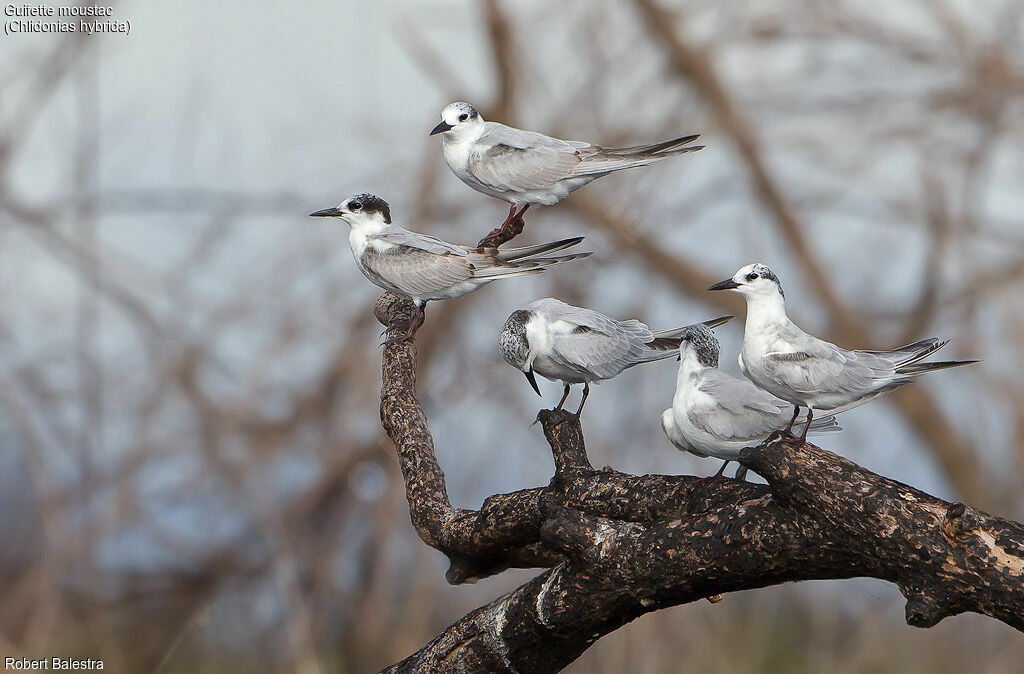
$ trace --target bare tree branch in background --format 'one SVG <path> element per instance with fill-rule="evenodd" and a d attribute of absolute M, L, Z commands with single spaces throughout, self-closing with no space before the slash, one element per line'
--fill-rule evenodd
<path fill-rule="evenodd" d="M 737 109 L 714 69 L 711 56 L 690 43 L 675 30 L 676 18 L 653 0 L 634 0 L 650 30 L 665 46 L 679 75 L 692 84 L 714 112 L 716 121 L 733 141 L 748 170 L 756 192 L 779 228 L 790 249 L 826 310 L 832 326 L 826 339 L 845 345 L 860 345 L 872 343 L 870 333 L 863 328 L 865 324 L 838 296 L 829 277 L 817 262 L 817 257 L 805 236 L 806 229 L 776 183 L 766 165 L 752 126 Z M 904 418 L 928 444 L 937 459 L 965 499 L 977 501 L 987 498 L 976 450 L 960 432 L 949 423 L 927 391 L 920 388 L 908 388 L 891 397 Z M 670 266 L 661 261 L 657 268 L 665 269 Z M 924 294 L 921 303 L 934 301 Z M 691 285 L 687 289 L 692 295 L 697 288 Z"/>
<path fill-rule="evenodd" d="M 394 37 L 382 32 L 371 79 L 394 105 L 362 113 L 359 131 L 332 122 L 351 107 L 352 96 L 313 105 L 350 61 L 343 52 L 290 71 L 250 33 L 256 13 L 221 27 L 208 43 L 150 58 L 148 41 L 94 43 L 80 33 L 15 42 L 0 55 L 0 468 L 0 531 L 9 543 L 0 555 L 0 650 L 12 656 L 81 649 L 116 671 L 373 671 L 414 651 L 455 617 L 519 585 L 514 567 L 555 568 L 570 557 L 537 533 L 555 505 L 621 522 L 609 509 L 624 473 L 593 474 L 568 493 L 553 486 L 513 491 L 544 479 L 527 427 L 535 401 L 501 378 L 491 331 L 521 299 L 549 295 L 653 321 L 711 306 L 739 314 L 739 303 L 703 292 L 743 250 L 781 254 L 814 300 L 792 308 L 824 335 L 850 346 L 880 346 L 933 330 L 987 362 L 948 390 L 929 383 L 855 415 L 837 442 L 854 442 L 878 472 L 930 480 L 927 489 L 1019 518 L 1024 470 L 1024 388 L 1021 383 L 1024 241 L 1014 194 L 1020 193 L 1023 82 L 1020 2 L 911 3 L 907 21 L 854 3 L 781 2 L 761 7 L 663 0 L 542 3 L 486 1 L 468 6 L 389 2 L 373 13 L 399 25 Z M 349 262 L 343 233 L 303 219 L 334 189 L 377 185 L 410 227 L 471 243 L 504 213 L 451 176 L 425 131 L 439 104 L 457 98 L 481 104 L 487 118 L 561 135 L 626 144 L 660 134 L 702 131 L 709 147 L 697 160 L 617 175 L 531 217 L 560 235 L 585 234 L 602 260 L 600 274 L 585 266 L 435 305 L 416 342 L 420 396 L 451 477 L 408 525 L 403 475 L 377 422 L 375 297 Z M 820 670 L 845 652 L 849 669 L 967 667 L 963 653 L 985 652 L 989 669 L 1013 669 L 1024 650 L 1000 623 L 964 621 L 925 632 L 893 629 L 893 597 L 865 602 L 844 587 L 828 611 L 803 585 L 674 612 L 657 612 L 603 640 L 576 664 L 582 672 L 673 671 L 680 659 L 708 671 Z M 674 454 L 648 417 L 666 372 L 651 368 L 594 395 L 589 455 L 599 465 L 632 462 L 632 472 L 689 470 L 695 459 Z M 757 485 L 729 491 L 683 479 L 650 479 L 664 509 L 705 496 L 771 498 Z M 246 86 L 227 100 L 213 76 L 250 73 L 243 51 L 260 60 L 259 81 L 273 80 L 281 104 L 251 101 Z M 419 529 L 448 555 L 449 580 L 491 579 L 453 592 L 443 584 L 444 557 L 415 538 Z M 359 167 L 326 160 L 373 138 L 382 138 Z M 151 76 L 155 62 L 168 69 L 158 103 L 133 82 Z M 406 92 L 406 56 L 436 91 Z M 563 423 L 559 471 L 566 473 L 574 429 Z M 745 649 L 695 649 L 743 633 Z M 817 266 L 837 308 L 822 302 L 809 263 Z M 687 227 L 710 237 L 713 247 L 686 246 Z M 96 87 L 101 105 L 76 95 L 77 82 Z M 461 444 L 478 449 L 449 464 L 445 452 Z M 310 134 L 322 106 L 332 123 Z M 648 527 L 654 510 L 626 518 Z M 509 422 L 499 447 L 490 429 Z M 838 260 L 826 244 L 838 239 L 845 248 Z M 886 265 L 876 284 L 862 272 Z M 883 293 L 897 278 L 905 293 Z"/>

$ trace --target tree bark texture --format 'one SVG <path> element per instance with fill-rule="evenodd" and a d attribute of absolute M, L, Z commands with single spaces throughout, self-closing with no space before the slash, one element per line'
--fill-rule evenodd
<path fill-rule="evenodd" d="M 416 348 L 411 339 L 384 346 L 381 415 L 383 427 L 395 445 L 405 483 L 412 524 L 423 541 L 449 557 L 448 582 L 467 583 L 512 567 L 547 569 L 526 584 L 459 619 L 418 651 L 385 672 L 558 672 L 602 636 L 648 612 L 729 592 L 804 580 L 873 577 L 893 582 L 906 598 L 907 624 L 926 628 L 961 612 L 983 613 L 1024 631 L 1024 526 L 929 494 L 876 474 L 824 449 L 777 436 L 742 453 L 742 464 L 766 479 L 768 486 L 727 479 L 672 475 L 631 475 L 612 470 L 595 470 L 588 460 L 579 419 L 565 411 L 542 410 L 538 417 L 554 457 L 555 475 L 547 486 L 493 495 L 477 511 L 451 506 L 424 413 L 415 392 Z M 389 330 L 411 316 L 411 302 L 387 293 L 377 302 L 376 316 Z"/>

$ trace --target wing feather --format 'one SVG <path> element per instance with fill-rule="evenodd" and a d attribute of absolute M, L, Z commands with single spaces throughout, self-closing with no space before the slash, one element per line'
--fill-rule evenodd
<path fill-rule="evenodd" d="M 764 369 L 768 376 L 800 394 L 811 395 L 826 388 L 838 392 L 864 392 L 872 390 L 892 377 L 895 370 L 891 361 L 877 354 L 861 351 L 848 351 L 821 340 L 815 340 L 802 351 L 769 353 L 764 356 Z"/>
<path fill-rule="evenodd" d="M 440 255 L 449 254 L 464 257 L 469 253 L 465 247 L 456 245 L 431 236 L 414 232 L 398 227 L 391 227 L 375 237 L 381 240 L 392 244 L 409 248 L 413 248 L 430 253 Z"/>
<path fill-rule="evenodd" d="M 435 254 L 419 248 L 395 245 L 383 252 L 370 248 L 363 254 L 362 265 L 368 274 L 375 276 L 402 294 L 413 296 L 423 296 L 444 290 L 473 277 L 473 270 L 464 258 L 449 254 Z"/>
<path fill-rule="evenodd" d="M 552 357 L 569 368 L 588 372 L 602 379 L 614 377 L 626 368 L 644 361 L 648 343 L 655 338 L 646 325 L 636 320 L 619 321 L 589 309 L 572 306 L 558 300 L 546 298 L 532 303 L 529 308 L 542 314 L 549 323 L 558 328 L 552 336 Z"/>
<path fill-rule="evenodd" d="M 734 378 L 717 370 L 709 370 L 698 389 L 707 395 L 696 400 L 687 411 L 690 422 L 723 441 L 758 441 L 788 423 L 791 411 L 789 404 L 764 391 L 747 381 Z"/>
<path fill-rule="evenodd" d="M 498 189 L 524 191 L 546 189 L 563 179 L 572 176 L 575 168 L 587 157 L 600 149 L 586 143 L 565 141 L 533 132 L 516 129 L 495 123 L 488 123 L 487 129 L 478 141 L 478 147 L 486 148 L 468 161 L 467 169 L 472 176 L 483 184 Z"/>

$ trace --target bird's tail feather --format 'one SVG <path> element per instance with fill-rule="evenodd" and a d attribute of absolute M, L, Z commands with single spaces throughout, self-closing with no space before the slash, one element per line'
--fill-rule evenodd
<path fill-rule="evenodd" d="M 724 316 L 708 320 L 703 322 L 705 326 L 712 329 L 720 326 L 730 321 L 735 316 L 731 315 L 726 315 L 728 316 Z"/>
<path fill-rule="evenodd" d="M 702 148 L 698 147 L 689 147 L 685 149 L 679 149 L 697 140 L 700 136 L 700 133 L 682 137 L 657 143 L 619 148 L 608 148 L 604 149 L 603 153 L 609 155 L 623 156 L 652 155 L 662 153 L 675 153 L 693 151 Z"/>
<path fill-rule="evenodd" d="M 890 350 L 862 350 L 863 352 L 880 356 L 894 361 L 896 367 L 910 364 L 921 360 L 947 345 L 949 341 L 931 337 Z"/>
<path fill-rule="evenodd" d="M 496 279 L 522 275 L 541 273 L 545 268 L 541 266 L 532 265 L 530 266 L 515 267 L 511 266 L 495 267 L 476 271 L 474 278 L 483 281 L 488 281 Z"/>
<path fill-rule="evenodd" d="M 650 347 L 640 356 L 636 362 L 631 364 L 630 366 L 638 364 L 656 361 L 677 356 L 676 350 L 678 347 L 678 339 L 675 347 L 659 347 L 654 344 L 659 340 L 655 340 L 655 342 L 650 342 L 645 346 Z"/>
<path fill-rule="evenodd" d="M 573 174 L 579 176 L 610 173 L 615 171 L 648 165 L 669 157 L 685 153 L 701 150 L 704 146 L 687 145 L 700 136 L 694 135 L 654 144 L 615 149 L 604 149 L 589 157 L 575 167 Z"/>
<path fill-rule="evenodd" d="M 538 273 L 549 267 L 559 263 L 584 258 L 590 256 L 592 252 L 584 252 L 559 256 L 545 257 L 534 257 L 485 268 L 477 267 L 474 276 L 478 279 L 489 279 L 533 273 Z"/>
<path fill-rule="evenodd" d="M 833 414 L 813 419 L 810 425 L 809 432 L 812 433 L 837 432 L 843 430 Z"/>
<path fill-rule="evenodd" d="M 917 375 L 926 372 L 951 368 L 979 362 L 978 360 L 967 360 L 963 361 L 946 361 L 923 363 L 913 363 L 906 365 L 902 365 L 895 370 L 899 375 Z"/>
<path fill-rule="evenodd" d="M 588 257 L 592 255 L 592 252 L 584 252 L 580 253 L 575 253 L 558 256 L 546 257 L 533 257 L 526 259 L 513 264 L 534 264 L 545 267 L 564 262 Z"/>
<path fill-rule="evenodd" d="M 690 326 L 684 326 L 681 328 L 673 328 L 670 330 L 658 330 L 652 333 L 655 339 L 670 339 L 681 336 Z M 719 318 L 704 322 L 702 323 L 710 328 L 716 328 L 724 325 L 736 317 L 729 315 L 722 315 Z M 678 341 L 675 346 L 679 346 Z"/>
<path fill-rule="evenodd" d="M 671 351 L 670 356 L 679 346 L 682 340 L 678 337 L 656 337 L 650 342 L 648 342 L 646 346 L 651 349 L 658 351 Z"/>
<path fill-rule="evenodd" d="M 930 338 L 897 350 L 898 351 L 910 351 L 909 356 L 903 360 L 899 361 L 897 365 L 901 367 L 915 363 L 931 355 L 948 344 L 950 340 L 940 340 L 936 338 Z"/>
<path fill-rule="evenodd" d="M 530 246 L 498 250 L 497 255 L 498 259 L 504 261 L 508 262 L 527 259 L 540 254 L 558 251 L 571 247 L 578 244 L 585 238 L 581 236 Z"/>

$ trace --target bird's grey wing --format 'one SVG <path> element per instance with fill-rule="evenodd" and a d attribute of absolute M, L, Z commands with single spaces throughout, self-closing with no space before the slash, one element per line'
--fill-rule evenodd
<path fill-rule="evenodd" d="M 403 294 L 414 296 L 423 296 L 444 290 L 473 277 L 473 270 L 464 257 L 449 253 L 437 254 L 414 247 L 395 245 L 384 251 L 379 251 L 371 246 L 364 253 L 361 262 L 368 276 L 375 276 Z"/>
<path fill-rule="evenodd" d="M 654 338 L 645 324 L 635 320 L 619 321 L 590 310 L 570 306 L 571 311 L 565 312 L 557 318 L 566 323 L 552 338 L 552 356 L 571 366 L 582 368 L 603 379 L 614 377 L 624 369 L 642 362 L 647 349 L 646 344 Z"/>
<path fill-rule="evenodd" d="M 699 399 L 687 412 L 692 423 L 724 441 L 752 441 L 757 440 L 786 425 L 790 417 L 791 408 L 789 404 L 764 391 L 747 381 L 737 379 L 716 370 L 705 378 L 698 389 L 709 397 Z"/>
<path fill-rule="evenodd" d="M 824 390 L 855 393 L 868 391 L 875 388 L 877 381 L 892 374 L 892 364 L 877 355 L 862 352 L 848 351 L 830 343 L 815 339 L 807 342 L 806 347 L 799 351 L 766 353 L 764 359 L 764 369 L 770 377 L 799 393 L 809 395 Z"/>
<path fill-rule="evenodd" d="M 414 232 L 398 227 L 390 227 L 376 237 L 381 240 L 396 245 L 420 250 L 439 255 L 449 254 L 463 257 L 468 254 L 466 248 L 442 240 L 435 237 Z"/>
<path fill-rule="evenodd" d="M 591 309 L 573 306 L 554 298 L 541 298 L 527 305 L 529 309 L 540 314 L 550 323 L 558 321 L 563 321 L 574 326 L 584 326 L 598 332 L 613 334 L 617 332 L 625 332 L 638 337 L 642 343 L 646 343 L 654 339 L 654 335 L 646 325 L 634 319 L 623 321 L 617 320 Z"/>
<path fill-rule="evenodd" d="M 497 188 L 524 191 L 549 188 L 559 181 L 571 176 L 575 168 L 588 154 L 589 144 L 564 141 L 541 134 L 515 129 L 502 125 L 488 123 L 488 128 L 478 141 L 478 146 L 486 149 L 470 158 L 467 169 L 474 178 L 485 185 Z"/>

